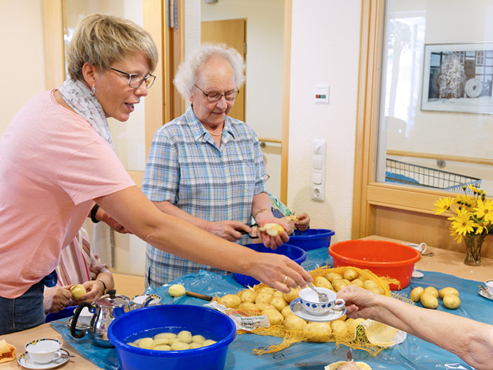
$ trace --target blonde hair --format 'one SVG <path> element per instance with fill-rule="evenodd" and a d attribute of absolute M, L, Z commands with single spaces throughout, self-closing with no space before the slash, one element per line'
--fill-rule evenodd
<path fill-rule="evenodd" d="M 229 48 L 224 44 L 217 44 L 205 43 L 194 53 L 182 63 L 180 65 L 176 74 L 173 82 L 177 89 L 184 99 L 192 96 L 192 90 L 197 79 L 197 75 L 199 68 L 212 58 L 222 58 L 228 61 L 232 67 L 234 72 L 236 87 L 240 88 L 243 84 L 245 80 L 245 64 L 243 58 L 235 48 Z"/>
<path fill-rule="evenodd" d="M 142 52 L 147 58 L 151 73 L 156 68 L 158 57 L 157 49 L 150 34 L 132 21 L 122 18 L 105 14 L 96 13 L 87 16 L 80 21 L 75 30 L 72 40 L 69 45 L 67 51 L 68 67 L 68 73 L 73 80 L 83 80 L 82 66 L 86 63 L 93 65 L 102 70 L 107 69 L 114 63 L 122 60 L 136 53 Z"/>

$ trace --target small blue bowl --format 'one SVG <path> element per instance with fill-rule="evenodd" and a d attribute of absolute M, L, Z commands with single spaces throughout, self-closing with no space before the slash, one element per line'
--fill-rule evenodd
<path fill-rule="evenodd" d="M 329 248 L 331 241 L 331 237 L 336 233 L 332 230 L 326 229 L 309 229 L 305 231 L 296 230 L 290 235 L 289 244 L 299 247 L 306 251 L 322 248 Z"/>
<path fill-rule="evenodd" d="M 174 370 L 200 369 L 215 370 L 224 368 L 228 346 L 236 337 L 236 325 L 227 315 L 206 307 L 183 305 L 158 305 L 128 312 L 116 318 L 110 325 L 108 331 L 108 337 L 110 341 L 116 348 L 120 364 L 121 370 L 159 369 Z M 217 343 L 201 348 L 178 351 L 157 351 L 135 347 L 127 344 L 143 337 L 152 337 L 158 333 L 167 332 L 178 333 L 183 330 L 191 331 L 192 335 L 200 334 L 206 338 L 217 341 Z"/>
<path fill-rule="evenodd" d="M 302 249 L 293 245 L 288 244 L 284 244 L 275 250 L 266 247 L 261 243 L 257 244 L 253 244 L 247 245 L 244 246 L 252 249 L 257 252 L 266 253 L 280 254 L 284 255 L 288 257 L 299 264 L 300 264 L 306 260 L 306 252 Z M 235 273 L 234 275 L 237 282 L 246 287 L 248 286 L 252 286 L 259 284 L 260 282 L 251 276 Z"/>

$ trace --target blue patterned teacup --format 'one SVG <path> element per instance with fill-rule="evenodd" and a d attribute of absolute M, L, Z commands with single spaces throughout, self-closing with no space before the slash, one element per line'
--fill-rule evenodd
<path fill-rule="evenodd" d="M 312 290 L 313 289 L 308 288 L 301 290 L 299 294 L 300 300 L 302 307 L 302 312 L 310 315 L 319 316 L 325 315 L 333 313 L 334 309 L 345 309 L 345 300 L 336 298 L 336 293 L 326 288 L 316 287 L 315 288 L 318 292 L 327 294 L 328 300 L 327 302 L 320 302 L 317 293 Z"/>

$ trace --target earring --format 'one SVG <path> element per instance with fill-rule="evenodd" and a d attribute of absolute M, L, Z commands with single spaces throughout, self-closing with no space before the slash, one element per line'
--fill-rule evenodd
<path fill-rule="evenodd" d="M 90 92 L 92 96 L 94 96 L 95 90 L 95 85 L 93 85 Z"/>

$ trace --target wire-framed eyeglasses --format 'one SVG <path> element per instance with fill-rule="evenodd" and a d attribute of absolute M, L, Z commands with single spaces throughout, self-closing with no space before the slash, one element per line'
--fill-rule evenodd
<path fill-rule="evenodd" d="M 201 88 L 194 84 L 194 86 L 198 88 L 204 95 L 210 103 L 214 103 L 218 101 L 224 96 L 226 101 L 232 101 L 236 98 L 239 93 L 239 89 L 233 90 L 222 94 L 218 92 L 205 93 Z"/>
<path fill-rule="evenodd" d="M 157 77 L 151 74 L 144 76 L 134 73 L 127 73 L 111 67 L 108 67 L 112 70 L 127 76 L 128 78 L 128 86 L 136 89 L 140 87 L 144 81 L 147 88 L 148 89 L 152 86 L 156 78 Z"/>

